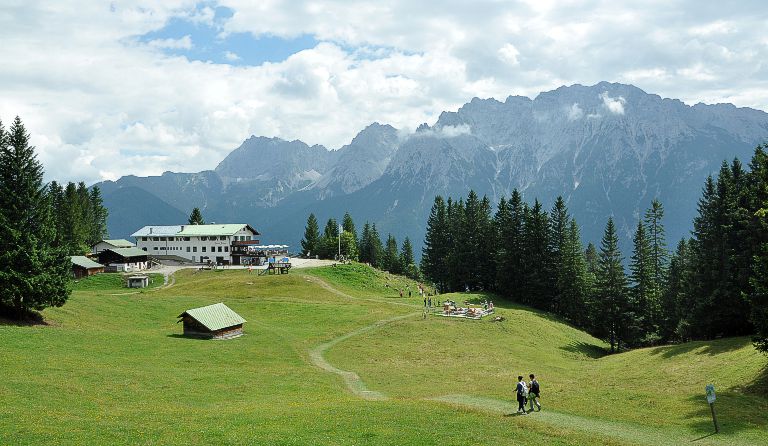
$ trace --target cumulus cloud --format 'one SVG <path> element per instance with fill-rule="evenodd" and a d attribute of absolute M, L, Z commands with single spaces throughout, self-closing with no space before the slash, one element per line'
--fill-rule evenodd
<path fill-rule="evenodd" d="M 164 49 L 191 49 L 193 45 L 192 40 L 190 35 L 186 35 L 181 38 L 177 39 L 170 38 L 166 39 L 157 39 L 149 41 L 148 45 L 155 48 Z"/>
<path fill-rule="evenodd" d="M 0 69 L 0 118 L 7 122 L 18 113 L 27 124 L 50 179 L 95 181 L 126 174 L 159 174 L 166 170 L 193 171 L 211 168 L 250 134 L 305 140 L 335 148 L 349 142 L 359 130 L 375 120 L 411 131 L 421 122 L 434 123 L 442 110 L 455 110 L 474 96 L 504 98 L 511 94 L 532 96 L 565 84 L 593 84 L 602 80 L 632 82 L 647 91 L 689 102 L 733 102 L 737 105 L 768 109 L 768 81 L 761 61 L 768 59 L 768 47 L 761 33 L 768 11 L 745 2 L 701 9 L 695 0 L 640 7 L 604 0 L 556 5 L 549 2 L 448 2 L 439 9 L 426 2 L 370 2 L 352 7 L 345 0 L 255 2 L 244 0 L 168 0 L 157 3 L 129 0 L 108 4 L 75 0 L 60 8 L 41 0 L 5 0 L 0 7 L 0 58 L 15 61 Z M 246 32 L 255 37 L 290 38 L 309 35 L 319 43 L 276 62 L 251 65 L 188 60 L 186 50 L 205 46 L 196 34 L 142 41 L 142 37 L 182 21 L 214 29 L 223 36 Z M 603 95 L 600 110 L 587 113 L 585 104 L 575 104 L 565 111 L 569 119 L 581 116 L 590 119 L 625 112 L 626 100 Z M 230 8 L 232 17 L 216 18 L 217 7 Z M 231 48 L 226 63 L 244 55 L 238 48 Z"/>
<path fill-rule="evenodd" d="M 626 99 L 620 96 L 615 98 L 610 97 L 607 92 L 603 92 L 600 96 L 603 102 L 604 107 L 608 109 L 612 114 L 617 114 L 622 115 L 625 113 L 624 106 L 626 103 Z"/>
<path fill-rule="evenodd" d="M 518 57 L 520 53 L 514 45 L 507 43 L 499 49 L 498 53 L 502 61 L 514 66 L 519 65 Z"/>
<path fill-rule="evenodd" d="M 225 51 L 224 54 L 224 58 L 229 61 L 234 62 L 241 60 L 241 57 L 237 54 L 231 51 Z"/>

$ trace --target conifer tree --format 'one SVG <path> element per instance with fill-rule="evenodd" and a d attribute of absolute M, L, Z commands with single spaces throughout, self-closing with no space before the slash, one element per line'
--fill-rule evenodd
<path fill-rule="evenodd" d="M 356 241 L 358 236 L 354 222 L 349 212 L 345 212 L 342 222 L 342 227 L 344 232 L 348 232 L 353 235 Z"/>
<path fill-rule="evenodd" d="M 584 327 L 588 326 L 587 311 L 587 295 L 588 283 L 586 265 L 583 254 L 579 228 L 575 220 L 571 219 L 567 229 L 565 238 L 560 253 L 560 263 L 558 267 L 558 283 L 559 300 L 558 313 L 578 326 Z"/>
<path fill-rule="evenodd" d="M 543 310 L 550 310 L 553 300 L 554 289 L 552 285 L 555 281 L 552 260 L 552 254 L 550 238 L 550 224 L 548 213 L 543 210 L 539 201 L 535 200 L 532 208 L 525 214 L 524 229 L 523 255 L 526 262 L 523 286 L 524 293 L 523 302 Z"/>
<path fill-rule="evenodd" d="M 370 251 L 371 265 L 377 268 L 382 269 L 382 260 L 384 248 L 378 231 L 375 223 L 371 225 L 370 236 Z"/>
<path fill-rule="evenodd" d="M 326 259 L 334 259 L 338 256 L 339 246 L 339 229 L 337 221 L 331 217 L 325 225 L 322 237 L 321 237 L 318 249 L 320 257 Z"/>
<path fill-rule="evenodd" d="M 653 199 L 651 206 L 646 212 L 644 221 L 646 234 L 650 247 L 650 260 L 652 268 L 652 277 L 651 286 L 648 298 L 648 317 L 652 320 L 658 320 L 661 316 L 661 295 L 665 287 L 665 282 L 669 260 L 669 254 L 666 243 L 663 221 L 664 211 L 662 204 L 658 199 Z"/>
<path fill-rule="evenodd" d="M 628 303 L 626 285 L 626 279 L 622 264 L 623 259 L 618 246 L 618 238 L 613 220 L 609 218 L 601 243 L 598 267 L 595 288 L 595 294 L 597 309 L 601 313 L 600 322 L 595 326 L 601 330 L 598 334 L 606 338 L 610 344 L 611 352 L 614 352 L 620 348 L 626 336 L 626 330 L 631 321 L 631 314 Z"/>
<path fill-rule="evenodd" d="M 440 195 L 436 196 L 428 218 L 424 242 L 422 250 L 421 269 L 426 278 L 435 283 L 438 288 L 441 292 L 447 291 L 448 281 L 448 258 L 451 247 L 450 242 L 450 238 L 449 225 L 445 203 Z"/>
<path fill-rule="evenodd" d="M 684 312 L 688 306 L 686 300 L 687 288 L 689 283 L 690 257 L 688 243 L 685 239 L 681 239 L 669 263 L 668 273 L 662 295 L 661 316 L 659 322 L 659 334 L 662 342 L 669 342 L 673 340 L 683 340 L 679 334 L 689 331 L 680 327 Z"/>
<path fill-rule="evenodd" d="M 639 221 L 633 239 L 633 251 L 630 264 L 631 298 L 636 310 L 640 332 L 641 341 L 653 342 L 657 330 L 655 326 L 657 313 L 654 301 L 654 270 L 652 246 L 646 234 L 646 230 L 643 221 Z"/>
<path fill-rule="evenodd" d="M 310 213 L 305 228 L 304 236 L 301 241 L 302 253 L 305 256 L 310 256 L 314 254 L 319 254 L 318 250 L 320 238 L 318 221 L 314 213 Z"/>
<path fill-rule="evenodd" d="M 357 261 L 359 254 L 356 239 L 353 233 L 345 230 L 343 230 L 340 236 L 340 247 L 342 255 L 348 260 Z"/>
<path fill-rule="evenodd" d="M 570 217 L 564 200 L 562 196 L 558 196 L 550 213 L 551 229 L 550 241 L 552 250 L 551 255 L 551 261 L 554 270 L 555 286 L 552 292 L 552 301 L 550 309 L 554 312 L 560 314 L 564 314 L 561 310 L 561 302 L 564 297 L 563 294 L 571 284 L 569 283 L 572 265 L 567 263 L 564 257 L 568 234 Z"/>
<path fill-rule="evenodd" d="M 94 245 L 108 236 L 107 226 L 108 210 L 104 207 L 100 189 L 98 186 L 94 186 L 90 189 L 88 198 L 90 210 L 91 220 L 88 244 L 90 246 Z"/>
<path fill-rule="evenodd" d="M 394 274 L 401 274 L 402 270 L 400 263 L 400 259 L 398 249 L 398 245 L 395 237 L 389 234 L 387 239 L 382 257 L 382 269 Z"/>
<path fill-rule="evenodd" d="M 200 210 L 197 206 L 192 211 L 188 219 L 188 224 L 193 225 L 204 225 L 205 223 Z"/>
<path fill-rule="evenodd" d="M 410 278 L 417 280 L 419 279 L 419 270 L 415 263 L 413 252 L 413 248 L 409 238 L 407 236 L 402 243 L 399 261 L 403 274 Z"/>
<path fill-rule="evenodd" d="M 755 248 L 755 254 L 751 271 L 749 300 L 751 305 L 751 320 L 755 328 L 754 344 L 757 349 L 768 354 L 768 155 L 765 151 L 768 146 L 757 146 L 750 165 L 750 181 L 751 186 L 750 197 L 750 209 L 754 209 L 754 215 L 750 239 Z"/>
<path fill-rule="evenodd" d="M 6 134 L 0 121 L 0 312 L 12 317 L 24 317 L 31 310 L 41 310 L 47 307 L 64 305 L 69 296 L 70 263 L 64 250 L 53 246 L 56 238 L 51 199 L 43 182 L 43 167 L 36 158 L 34 147 L 29 145 L 29 135 L 18 116 Z"/>

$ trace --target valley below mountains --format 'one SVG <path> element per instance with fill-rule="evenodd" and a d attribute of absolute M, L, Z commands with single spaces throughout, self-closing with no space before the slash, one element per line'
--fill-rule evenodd
<path fill-rule="evenodd" d="M 638 219 L 655 197 L 664 204 L 668 245 L 689 234 L 704 181 L 709 174 L 716 174 L 723 160 L 738 158 L 747 163 L 756 145 L 768 142 L 768 114 L 762 111 L 725 104 L 691 106 L 674 99 L 665 99 L 630 85 L 601 82 L 592 86 L 573 85 L 540 94 L 534 99 L 512 95 L 503 101 L 475 98 L 454 112 L 443 112 L 433 125 L 422 124 L 414 133 L 407 133 L 385 124 L 373 123 L 358 133 L 350 143 L 336 150 L 297 141 L 251 136 L 212 170 L 195 173 L 167 173 L 149 177 L 125 176 L 116 181 L 99 182 L 109 214 L 108 225 L 111 238 L 126 237 L 143 225 L 184 223 L 193 207 L 200 207 L 207 222 L 247 222 L 263 233 L 262 242 L 290 244 L 297 252 L 308 213 L 314 212 L 322 224 L 330 217 L 340 219 L 348 210 L 360 229 L 365 221 L 375 223 L 383 237 L 390 232 L 400 241 L 407 235 L 420 255 L 426 221 L 435 195 L 463 197 L 472 189 L 496 202 L 517 187 L 528 203 L 538 198 L 548 209 L 560 194 L 581 227 L 583 242 L 599 242 L 607 218 L 613 215 L 622 238 L 622 248 L 628 253 L 630 237 Z"/>

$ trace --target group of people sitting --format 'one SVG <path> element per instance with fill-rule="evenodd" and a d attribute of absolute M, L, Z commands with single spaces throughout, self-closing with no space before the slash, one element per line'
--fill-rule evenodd
<path fill-rule="evenodd" d="M 534 374 L 529 375 L 530 380 L 527 384 L 524 380 L 522 376 L 518 376 L 518 382 L 516 386 L 516 393 L 518 404 L 518 408 L 517 413 L 526 414 L 534 411 L 534 404 L 539 412 L 541 410 L 540 395 L 540 386 Z M 526 403 L 530 404 L 530 410 L 526 412 Z"/>

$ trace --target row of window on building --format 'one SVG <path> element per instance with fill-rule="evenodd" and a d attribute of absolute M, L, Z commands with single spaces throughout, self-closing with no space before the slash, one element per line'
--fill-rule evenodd
<path fill-rule="evenodd" d="M 181 251 L 183 247 L 177 247 L 169 246 L 167 247 L 163 246 L 160 247 L 153 247 L 154 252 L 160 250 L 167 251 Z M 210 248 L 210 252 L 229 252 L 229 246 L 213 246 Z M 192 247 L 186 246 L 186 252 L 197 252 L 198 248 L 196 246 Z M 201 247 L 201 252 L 206 252 L 206 246 Z M 147 247 L 143 247 L 142 250 L 147 251 Z"/>
<path fill-rule="evenodd" d="M 148 241 L 150 240 L 155 241 L 190 241 L 190 237 L 141 237 L 141 241 Z M 201 241 L 228 240 L 228 236 L 200 236 L 199 239 Z M 245 241 L 253 239 L 251 236 L 232 236 L 234 241 Z"/>

